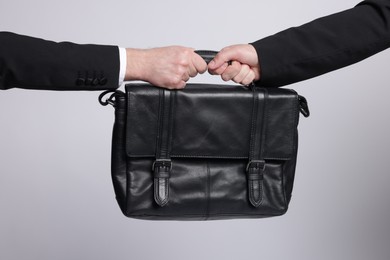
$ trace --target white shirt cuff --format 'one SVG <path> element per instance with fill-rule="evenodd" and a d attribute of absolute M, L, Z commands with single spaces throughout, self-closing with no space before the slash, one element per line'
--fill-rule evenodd
<path fill-rule="evenodd" d="M 121 47 L 118 47 L 119 51 L 120 66 L 119 75 L 119 79 L 118 86 L 121 86 L 123 84 L 125 76 L 126 71 L 127 61 L 126 49 Z"/>

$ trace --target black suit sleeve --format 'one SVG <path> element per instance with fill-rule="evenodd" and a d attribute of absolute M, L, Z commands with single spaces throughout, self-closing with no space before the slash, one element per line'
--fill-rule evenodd
<path fill-rule="evenodd" d="M 272 87 L 282 86 L 307 79 L 344 67 L 362 60 L 389 47 L 390 47 L 390 0 L 368 0 L 360 3 L 354 8 L 318 19 L 298 27 L 291 28 L 253 43 L 258 55 L 261 69 L 261 79 L 257 84 L 261 86 Z"/>
<path fill-rule="evenodd" d="M 118 87 L 119 69 L 119 54 L 118 47 L 114 46 L 94 45 L 83 45 L 66 42 L 62 42 L 58 43 L 41 39 L 19 35 L 8 32 L 0 32 L 0 89 L 18 88 L 33 89 L 58 90 L 92 90 L 113 89 Z"/>

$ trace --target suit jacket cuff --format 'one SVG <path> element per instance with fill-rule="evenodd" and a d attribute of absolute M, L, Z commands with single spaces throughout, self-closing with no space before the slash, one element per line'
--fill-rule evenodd
<path fill-rule="evenodd" d="M 118 47 L 119 51 L 119 60 L 120 66 L 119 75 L 119 79 L 118 86 L 120 86 L 123 84 L 125 77 L 126 70 L 127 64 L 127 60 L 126 49 L 121 47 Z"/>

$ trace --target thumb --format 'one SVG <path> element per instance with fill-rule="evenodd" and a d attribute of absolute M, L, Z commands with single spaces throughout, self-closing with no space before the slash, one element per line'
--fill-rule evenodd
<path fill-rule="evenodd" d="M 209 69 L 214 70 L 218 69 L 220 67 L 231 60 L 231 54 L 228 50 L 224 49 L 222 49 L 214 58 L 208 65 Z"/>

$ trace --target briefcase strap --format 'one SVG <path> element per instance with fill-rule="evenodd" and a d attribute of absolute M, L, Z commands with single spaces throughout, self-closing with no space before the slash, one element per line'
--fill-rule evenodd
<path fill-rule="evenodd" d="M 156 159 L 153 164 L 154 184 L 154 198 L 156 203 L 161 207 L 165 206 L 169 200 L 169 180 L 172 167 L 172 163 L 170 155 L 171 150 L 173 121 L 174 101 L 173 95 L 175 95 L 175 92 L 161 89 L 159 91 L 159 112 L 158 133 L 156 143 L 157 144 L 156 151 Z"/>
<path fill-rule="evenodd" d="M 253 101 L 251 127 L 250 142 L 249 161 L 246 168 L 248 188 L 248 195 L 250 203 L 255 207 L 259 207 L 263 199 L 263 177 L 265 170 L 265 162 L 263 154 L 264 150 L 263 145 L 265 142 L 266 124 L 266 120 L 264 120 L 266 117 L 267 90 L 254 87 L 252 89 L 253 97 Z M 263 102 L 259 102 L 261 98 Z"/>

